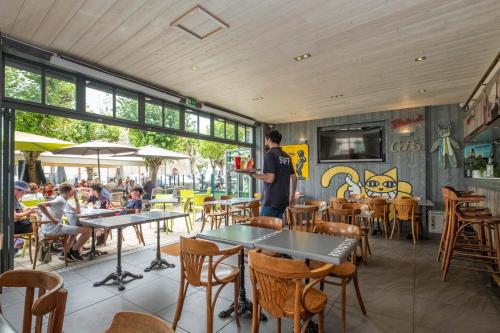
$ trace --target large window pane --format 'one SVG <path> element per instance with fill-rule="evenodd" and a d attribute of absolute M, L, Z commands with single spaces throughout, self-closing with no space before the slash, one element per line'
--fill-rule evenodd
<path fill-rule="evenodd" d="M 8 59 L 6 59 L 5 68 L 5 96 L 8 97 L 32 102 L 41 103 L 41 81 L 42 81 L 40 68 L 20 62 Z"/>
<path fill-rule="evenodd" d="M 45 102 L 46 104 L 68 109 L 76 109 L 76 80 L 75 76 L 68 74 L 48 70 L 46 71 L 45 92 L 46 90 Z"/>
<path fill-rule="evenodd" d="M 236 126 L 234 122 L 227 121 L 226 124 L 226 139 L 231 140 L 235 140 L 235 126 Z"/>
<path fill-rule="evenodd" d="M 197 133 L 198 131 L 198 115 L 190 111 L 186 111 L 185 114 L 185 130 L 189 132 L 192 132 Z"/>
<path fill-rule="evenodd" d="M 223 119 L 214 119 L 214 136 L 220 138 L 225 138 L 225 120 Z"/>
<path fill-rule="evenodd" d="M 116 117 L 119 118 L 134 121 L 138 121 L 138 96 L 136 93 L 132 93 L 121 89 L 116 89 Z"/>
<path fill-rule="evenodd" d="M 179 110 L 171 106 L 167 105 L 165 105 L 165 127 L 176 129 L 180 129 L 180 115 Z"/>
<path fill-rule="evenodd" d="M 201 115 L 199 117 L 199 133 L 205 135 L 210 135 L 211 133 L 211 128 L 210 117 L 209 117 Z"/>
<path fill-rule="evenodd" d="M 162 126 L 163 124 L 163 109 L 162 102 L 148 98 L 146 98 L 145 105 L 145 123 L 158 126 Z"/>
<path fill-rule="evenodd" d="M 249 126 L 246 126 L 246 141 L 244 142 L 249 143 L 253 143 L 253 128 Z"/>
<path fill-rule="evenodd" d="M 86 111 L 90 113 L 100 114 L 98 115 L 113 117 L 113 91 L 112 87 L 97 82 L 91 81 L 86 81 Z"/>
<path fill-rule="evenodd" d="M 245 129 L 245 125 L 239 124 L 238 125 L 238 141 L 241 142 L 245 142 L 245 133 L 246 133 Z"/>

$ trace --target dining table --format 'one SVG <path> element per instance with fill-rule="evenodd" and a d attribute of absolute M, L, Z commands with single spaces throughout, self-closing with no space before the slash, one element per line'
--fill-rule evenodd
<path fill-rule="evenodd" d="M 217 205 L 221 206 L 230 207 L 238 205 L 240 205 L 244 207 L 248 206 L 249 204 L 253 202 L 260 201 L 260 199 L 254 198 L 246 198 L 239 197 L 235 198 L 227 199 L 222 200 L 222 199 L 204 202 L 204 206 L 217 206 Z M 225 209 L 225 226 L 229 226 L 229 221 L 230 209 Z"/>
<path fill-rule="evenodd" d="M 152 208 L 154 204 L 162 204 L 163 208 L 163 211 L 166 211 L 167 207 L 167 205 L 174 205 L 179 204 L 179 200 L 178 196 L 177 198 L 171 197 L 173 198 L 155 198 L 151 200 L 148 201 Z M 160 231 L 167 231 L 167 225 L 164 223 L 163 227 L 160 228 Z M 172 230 L 168 230 L 170 232 L 172 232 Z"/>
<path fill-rule="evenodd" d="M 82 208 L 79 214 L 77 214 L 80 220 L 80 224 L 83 219 L 92 219 L 100 217 L 104 217 L 113 216 L 120 212 L 118 209 L 106 209 L 86 207 L 87 208 Z M 103 251 L 96 249 L 96 239 L 94 229 L 92 229 L 91 238 L 91 247 L 89 251 L 83 254 L 84 257 L 88 257 L 90 261 L 91 260 L 99 256 L 108 254 L 108 251 Z"/>

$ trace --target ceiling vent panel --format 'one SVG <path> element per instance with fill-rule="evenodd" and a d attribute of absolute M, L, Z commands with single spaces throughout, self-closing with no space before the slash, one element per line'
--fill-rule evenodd
<path fill-rule="evenodd" d="M 173 21 L 170 25 L 178 28 L 201 40 L 202 40 L 224 29 L 230 28 L 227 24 L 217 17 L 199 5 L 197 5 Z"/>

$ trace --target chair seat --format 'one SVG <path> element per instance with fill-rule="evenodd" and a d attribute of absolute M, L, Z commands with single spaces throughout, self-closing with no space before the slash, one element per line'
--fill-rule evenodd
<path fill-rule="evenodd" d="M 304 302 L 308 310 L 313 313 L 317 313 L 321 311 L 325 306 L 327 302 L 327 297 L 325 293 L 315 288 L 310 288 L 305 297 Z M 295 284 L 292 282 L 288 282 L 286 292 L 287 295 L 285 303 L 283 306 L 283 311 L 289 315 L 293 317 L 294 312 L 294 304 Z M 301 315 L 306 310 L 302 307 L 302 303 L 300 303 L 300 311 Z M 301 294 L 303 289 L 301 288 Z"/>
<path fill-rule="evenodd" d="M 349 262 L 345 262 L 338 265 L 335 265 L 333 271 L 330 275 L 330 276 L 334 276 L 342 278 L 348 278 L 354 275 L 356 271 L 356 266 L 353 264 Z M 310 269 L 317 269 L 325 265 L 325 263 L 318 261 L 314 260 L 310 260 L 309 265 Z"/>
<path fill-rule="evenodd" d="M 222 263 L 219 263 L 216 267 L 215 271 L 215 275 L 219 280 L 227 282 L 233 280 L 237 276 L 239 272 L 239 268 L 234 266 Z M 208 262 L 203 265 L 200 278 L 201 285 L 206 285 L 208 282 L 208 267 L 209 263 Z M 212 281 L 212 285 L 216 285 L 219 283 L 213 279 Z"/>

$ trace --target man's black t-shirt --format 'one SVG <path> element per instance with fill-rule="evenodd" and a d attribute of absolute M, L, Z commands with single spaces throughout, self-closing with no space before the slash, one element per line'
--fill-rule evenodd
<path fill-rule="evenodd" d="M 279 147 L 274 147 L 267 151 L 264 157 L 264 162 L 263 173 L 274 173 L 274 181 L 271 183 L 264 182 L 264 206 L 267 206 L 279 209 L 284 209 L 289 205 L 290 185 L 290 175 L 295 174 L 294 168 L 289 155 L 281 150 Z"/>

